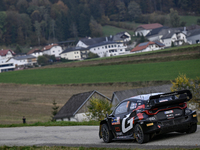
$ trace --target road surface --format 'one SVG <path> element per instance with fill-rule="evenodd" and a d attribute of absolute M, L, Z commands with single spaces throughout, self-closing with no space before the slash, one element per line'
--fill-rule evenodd
<path fill-rule="evenodd" d="M 0 146 L 6 145 L 9 146 L 27 146 L 31 145 L 42 146 L 73 146 L 98 147 L 133 148 L 152 148 L 150 149 L 159 148 L 181 147 L 188 148 L 200 148 L 200 125 L 198 125 L 197 133 L 189 134 L 181 134 L 174 132 L 169 134 L 163 135 L 158 136 L 154 138 L 149 142 L 145 144 L 139 144 L 134 141 L 116 141 L 109 143 L 104 143 L 98 136 L 98 132 L 99 126 L 80 126 L 44 127 L 24 127 L 4 128 L 0 128 Z"/>

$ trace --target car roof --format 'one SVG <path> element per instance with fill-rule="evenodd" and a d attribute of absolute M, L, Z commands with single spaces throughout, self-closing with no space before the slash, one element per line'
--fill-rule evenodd
<path fill-rule="evenodd" d="M 164 94 L 162 93 L 149 93 L 151 94 L 146 94 L 134 96 L 127 99 L 125 100 L 134 100 L 134 99 L 147 101 L 148 99 L 149 101 L 150 96 L 159 95 L 160 94 Z"/>

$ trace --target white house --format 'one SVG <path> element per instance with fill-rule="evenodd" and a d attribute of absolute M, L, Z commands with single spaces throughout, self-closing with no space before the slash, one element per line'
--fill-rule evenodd
<path fill-rule="evenodd" d="M 135 31 L 135 34 L 137 37 L 138 33 L 141 37 L 142 35 L 145 36 L 153 29 L 159 28 L 164 26 L 162 26 L 162 25 L 158 23 L 153 23 L 155 24 L 146 24 L 138 26 Z"/>
<path fill-rule="evenodd" d="M 106 57 L 119 55 L 123 55 L 126 51 L 127 46 L 124 44 L 120 42 L 104 41 L 104 42 L 92 45 L 93 46 L 88 47 L 91 52 L 96 54 L 100 56 L 101 57 Z"/>
<path fill-rule="evenodd" d="M 15 55 L 14 51 L 10 50 L 2 50 L 4 49 L 0 50 L 0 52 L 1 60 L 5 59 L 6 60 L 15 56 Z"/>
<path fill-rule="evenodd" d="M 121 33 L 116 33 L 118 34 L 114 35 L 112 41 L 117 42 L 123 42 L 127 43 L 127 42 L 131 41 L 131 35 L 127 32 L 119 32 Z"/>
<path fill-rule="evenodd" d="M 165 45 L 157 41 L 153 42 L 147 42 L 141 43 L 131 50 L 131 53 L 145 52 L 159 50 L 160 49 L 164 49 Z"/>
<path fill-rule="evenodd" d="M 60 57 L 60 55 L 59 54 L 63 51 L 61 46 L 60 46 L 57 44 L 51 44 L 47 46 L 46 46 L 41 50 L 43 53 L 43 55 L 54 55 L 56 57 Z"/>
<path fill-rule="evenodd" d="M 12 58 L 8 60 L 9 63 L 13 63 L 16 68 L 19 67 L 23 66 L 21 67 L 32 65 L 37 63 L 37 58 L 35 56 L 31 55 L 26 55 L 22 56 L 17 56 Z"/>
<path fill-rule="evenodd" d="M 28 55 L 32 55 L 36 57 L 37 59 L 39 56 L 43 56 L 43 52 L 41 50 L 37 49 L 34 49 L 30 51 L 26 54 Z"/>
<path fill-rule="evenodd" d="M 161 42 L 167 47 L 171 47 L 173 41 L 174 45 L 178 46 L 179 45 L 184 45 L 182 44 L 187 43 L 187 40 L 186 35 L 178 30 L 174 29 L 166 29 L 166 33 L 164 34 L 160 40 L 160 42 Z"/>
<path fill-rule="evenodd" d="M 68 48 L 61 53 L 60 52 L 60 57 L 63 58 L 70 60 L 77 60 L 86 59 L 88 57 L 89 49 L 87 48 L 75 47 L 71 47 L 69 48 Z"/>
<path fill-rule="evenodd" d="M 195 44 L 200 43 L 200 29 L 194 29 L 196 30 L 191 30 L 187 32 L 187 41 L 191 44 Z"/>

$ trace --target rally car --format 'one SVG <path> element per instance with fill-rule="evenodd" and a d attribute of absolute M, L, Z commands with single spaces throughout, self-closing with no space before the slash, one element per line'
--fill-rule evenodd
<path fill-rule="evenodd" d="M 104 142 L 108 143 L 114 140 L 134 139 L 140 144 L 148 142 L 153 136 L 164 133 L 172 132 L 177 131 L 175 132 L 188 133 L 192 133 L 196 132 L 197 128 L 197 121 L 198 123 L 196 111 L 192 111 L 191 109 L 187 108 L 187 103 L 192 97 L 192 93 L 188 90 L 179 91 L 167 93 L 156 93 L 141 95 L 129 98 L 124 100 L 116 106 L 114 110 L 109 116 L 107 115 L 105 119 L 100 122 L 99 133 L 99 137 L 103 139 Z"/>

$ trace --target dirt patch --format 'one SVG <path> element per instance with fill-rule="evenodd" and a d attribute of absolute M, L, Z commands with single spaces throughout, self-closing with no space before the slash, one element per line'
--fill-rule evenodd
<path fill-rule="evenodd" d="M 51 112 L 52 112 L 53 100 L 55 100 L 57 104 L 60 108 L 67 102 L 72 95 L 76 94 L 95 90 L 103 94 L 109 98 L 112 98 L 113 91 L 118 91 L 137 88 L 148 86 L 164 84 L 169 82 L 162 82 L 156 81 L 158 82 L 146 82 L 124 83 L 107 83 L 87 84 L 83 84 L 61 85 L 34 85 L 22 84 L 24 85 L 16 84 L 0 84 L 0 104 L 1 102 L 0 109 L 0 124 L 7 124 L 22 123 L 22 117 L 25 116 L 27 120 L 27 123 L 32 123 L 40 121 L 41 122 L 45 122 L 50 120 Z"/>

